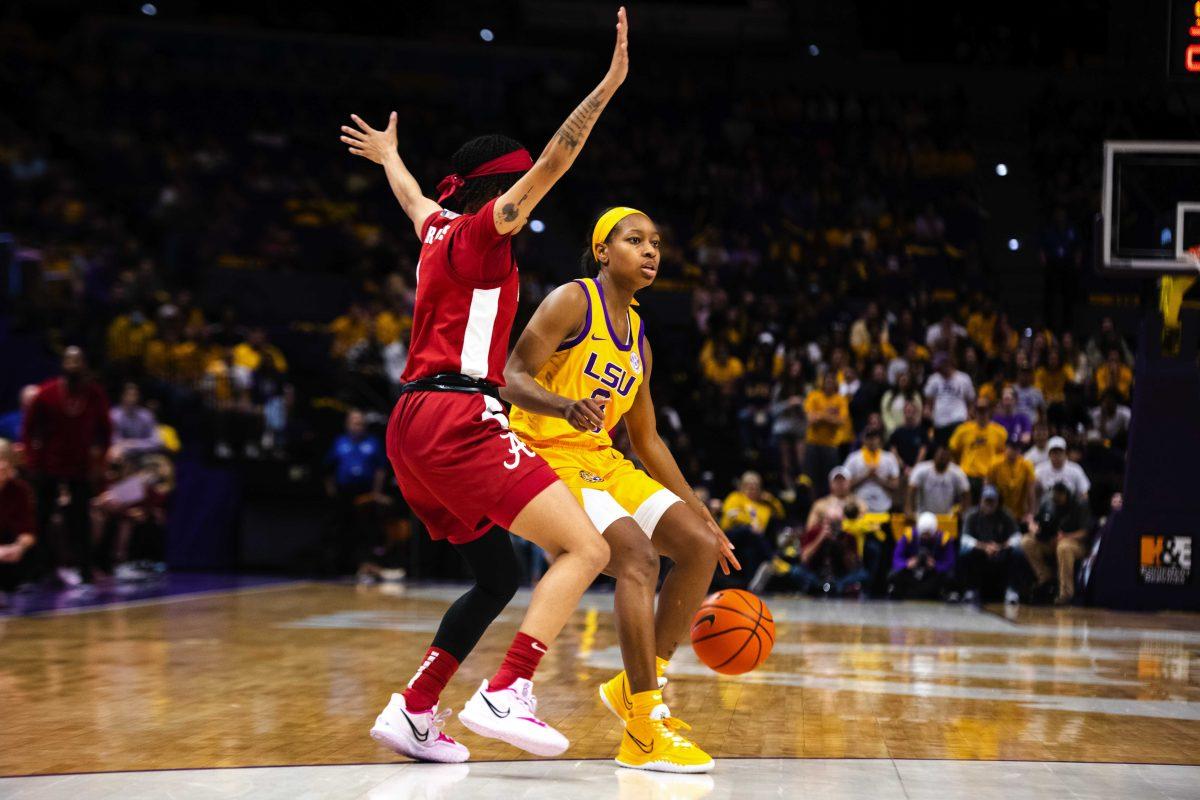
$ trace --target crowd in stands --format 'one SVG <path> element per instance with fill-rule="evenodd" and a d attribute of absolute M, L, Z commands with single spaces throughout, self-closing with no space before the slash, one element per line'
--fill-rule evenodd
<path fill-rule="evenodd" d="M 1071 601 L 1074 573 L 1120 486 L 1132 383 L 1132 352 L 1109 319 L 1095 331 L 1077 331 L 1068 312 L 1047 313 L 1045 323 L 1026 327 L 996 303 L 979 245 L 982 221 L 963 96 L 871 95 L 766 87 L 748 96 L 702 96 L 685 78 L 671 91 L 655 86 L 655 119 L 634 126 L 619 106 L 606 116 L 572 174 L 580 190 L 555 193 L 554 204 L 582 226 L 598 205 L 618 199 L 647 207 L 667 236 L 663 290 L 689 300 L 648 320 L 650 334 L 672 357 L 655 371 L 662 431 L 736 545 L 744 568 L 733 583 L 817 593 L 936 598 L 1001 593 Z M 347 533 L 335 552 L 340 571 L 379 575 L 378 540 L 362 507 L 389 503 L 377 434 L 399 386 L 414 296 L 416 244 L 392 205 L 381 174 L 363 171 L 330 144 L 349 103 L 395 91 L 379 74 L 354 92 L 303 78 L 325 72 L 319 57 L 288 56 L 289 83 L 307 94 L 279 100 L 244 69 L 200 96 L 179 90 L 203 71 L 201 49 L 164 62 L 161 41 L 75 40 L 78 68 L 65 69 L 61 52 L 17 25 L 0 34 L 14 65 L 10 80 L 43 87 L 38 114 L 25 123 L 0 115 L 0 211 L 20 243 L 11 261 L 7 316 L 64 355 L 64 375 L 26 392 L 6 424 L 31 489 L 0 465 L 0 564 L 41 550 L 68 583 L 137 559 L 144 530 L 164 523 L 172 481 L 170 454 L 181 449 L 224 462 L 286 460 L 327 472 L 333 528 Z M 280 284 L 301 273 L 343 274 L 350 298 L 339 313 L 297 324 L 267 314 L 272 298 L 231 297 L 221 291 L 222 275 L 249 269 L 272 271 Z M 403 110 L 409 129 L 401 145 L 427 187 L 468 128 L 460 110 L 425 93 Z M 558 124 L 566 91 L 538 85 L 511 89 L 500 124 L 537 138 Z M 523 233 L 519 248 L 525 313 L 566 277 Z M 1067 217 L 1049 216 L 1042 256 L 1055 265 L 1074 263 L 1080 246 Z M 353 409 L 341 439 L 327 422 Z M 252 107 L 257 114 L 249 130 L 231 109 Z M 73 343 L 92 356 L 91 380 Z M 147 118 L 114 110 L 155 108 Z M 106 390 L 122 399 L 110 410 Z"/>
<path fill-rule="evenodd" d="M 741 424 L 736 442 L 719 457 L 756 470 L 744 473 L 740 489 L 726 497 L 722 523 L 738 547 L 744 569 L 737 581 L 759 591 L 772 585 L 825 593 L 978 599 L 994 595 L 1072 602 L 1077 570 L 1092 551 L 1093 538 L 1114 502 L 1119 502 L 1133 388 L 1129 347 L 1107 318 L 1082 347 L 1070 331 L 1030 330 L 1018 334 L 984 297 L 937 309 L 869 300 L 855 318 L 834 322 L 825 340 L 789 348 L 758 307 L 727 313 L 741 328 L 715 323 L 700 355 L 704 403 L 725 404 Z M 764 475 L 770 475 L 777 491 L 764 493 Z"/>

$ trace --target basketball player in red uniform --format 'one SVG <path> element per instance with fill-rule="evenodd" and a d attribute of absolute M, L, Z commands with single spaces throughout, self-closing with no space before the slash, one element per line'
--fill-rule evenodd
<path fill-rule="evenodd" d="M 609 560 L 609 549 L 564 483 L 509 427 L 499 395 L 520 285 L 510 239 L 523 228 L 532 210 L 570 167 L 602 111 L 623 81 L 628 69 L 627 20 L 623 7 L 618 12 L 616 44 L 608 74 L 558 129 L 535 163 L 516 141 L 493 134 L 467 142 L 451 159 L 456 172 L 439 183 L 439 201 L 426 198 L 397 152 L 395 111 L 384 130 L 374 130 L 356 115 L 340 137 L 353 153 L 382 165 L 395 195 L 421 240 L 410 354 L 399 399 L 388 422 L 387 451 L 402 493 L 434 539 L 449 541 L 469 565 L 476 583 L 448 609 L 418 671 L 403 692 L 394 695 L 371 729 L 372 736 L 399 753 L 425 761 L 460 762 L 470 757 L 467 748 L 442 732 L 449 710 L 439 713 L 438 697 L 455 671 L 515 592 L 521 571 L 504 528 L 542 547 L 554 561 L 534 591 L 527 613 L 498 672 L 480 686 L 458 717 L 469 729 L 545 757 L 565 751 L 568 739 L 537 718 L 531 680 L 539 661 L 571 615 L 583 593 Z"/>

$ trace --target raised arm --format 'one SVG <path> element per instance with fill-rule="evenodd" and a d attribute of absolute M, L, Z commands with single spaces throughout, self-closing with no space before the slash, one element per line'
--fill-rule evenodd
<path fill-rule="evenodd" d="M 494 220 L 497 232 L 503 234 L 515 231 L 522 227 L 534 208 L 571 166 L 601 113 L 624 80 L 628 70 L 628 26 L 625 8 L 621 7 L 618 11 L 616 43 L 610 68 L 601 82 L 570 115 L 550 140 L 531 169 L 497 200 L 494 206 Z"/>
<path fill-rule="evenodd" d="M 509 357 L 504 372 L 506 386 L 500 390 L 503 399 L 531 413 L 566 419 L 572 426 L 581 431 L 596 429 L 603 425 L 604 411 L 593 398 L 566 398 L 549 391 L 536 382 L 536 375 L 555 352 L 560 344 L 579 332 L 586 316 L 587 298 L 574 283 L 560 286 L 548 295 L 535 312 Z"/>
<path fill-rule="evenodd" d="M 363 157 L 383 166 L 390 186 L 400 205 L 413 224 L 419 238 L 423 223 L 431 214 L 443 210 L 438 203 L 423 195 L 419 185 L 405 165 L 398 152 L 396 135 L 397 113 L 392 111 L 385 130 L 375 130 L 356 114 L 351 114 L 351 119 L 359 127 L 342 126 L 341 141 L 349 146 L 350 153 Z"/>

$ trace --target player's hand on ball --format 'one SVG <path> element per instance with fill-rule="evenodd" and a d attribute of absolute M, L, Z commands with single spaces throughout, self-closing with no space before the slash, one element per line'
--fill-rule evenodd
<path fill-rule="evenodd" d="M 596 401 L 590 398 L 585 398 L 571 403 L 564 408 L 563 417 L 576 429 L 580 431 L 594 430 L 602 427 L 604 420 L 604 410 Z"/>
<path fill-rule="evenodd" d="M 622 83 L 627 75 L 629 62 L 628 57 L 628 26 L 626 10 L 623 6 L 618 9 L 617 36 L 612 60 L 607 77 L 618 84 Z"/>
<path fill-rule="evenodd" d="M 380 164 L 388 153 L 394 153 L 397 148 L 396 126 L 397 122 L 397 114 L 394 110 L 389 117 L 387 127 L 382 130 L 375 130 L 357 115 L 351 113 L 351 119 L 359 127 L 341 126 L 343 134 L 339 139 L 349 146 L 349 152 Z"/>

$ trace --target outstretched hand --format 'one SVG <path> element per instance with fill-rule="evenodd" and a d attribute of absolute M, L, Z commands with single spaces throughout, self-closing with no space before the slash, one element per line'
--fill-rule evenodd
<path fill-rule="evenodd" d="M 623 82 L 628 72 L 629 61 L 628 56 L 628 24 L 626 10 L 622 5 L 617 12 L 617 31 L 616 42 L 612 59 L 608 74 L 609 78 L 618 84 Z"/>
<path fill-rule="evenodd" d="M 343 134 L 339 139 L 349 146 L 349 153 L 369 159 L 378 164 L 382 164 L 384 157 L 389 153 L 394 153 L 397 148 L 396 128 L 397 124 L 397 114 L 394 110 L 389 117 L 387 127 L 382 130 L 374 129 L 358 116 L 351 113 L 351 119 L 359 127 L 341 126 Z"/>

